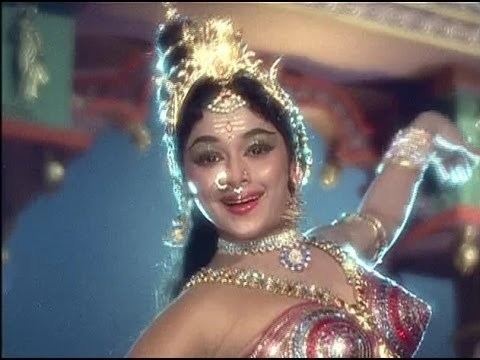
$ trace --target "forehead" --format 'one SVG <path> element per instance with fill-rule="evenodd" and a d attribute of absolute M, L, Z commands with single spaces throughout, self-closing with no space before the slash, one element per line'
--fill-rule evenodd
<path fill-rule="evenodd" d="M 207 135 L 212 135 L 216 134 L 216 127 L 220 124 L 225 124 L 230 121 L 241 122 L 241 126 L 242 130 L 237 132 L 240 133 L 246 132 L 253 128 L 260 127 L 272 131 L 276 131 L 275 126 L 270 122 L 264 119 L 262 116 L 251 110 L 246 106 L 238 109 L 231 113 L 225 114 L 213 113 L 209 111 L 204 111 L 203 114 L 202 119 L 195 124 L 189 137 L 191 139 L 192 139 L 198 136 Z"/>

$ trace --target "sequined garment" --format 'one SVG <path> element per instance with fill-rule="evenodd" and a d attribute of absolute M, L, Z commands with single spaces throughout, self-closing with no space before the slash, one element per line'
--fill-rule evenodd
<path fill-rule="evenodd" d="M 355 303 L 349 304 L 333 294 L 327 289 L 297 282 L 290 282 L 264 274 L 255 270 L 231 268 L 212 269 L 204 268 L 187 282 L 186 288 L 202 283 L 219 283 L 224 285 L 237 286 L 266 291 L 279 295 L 300 298 L 302 302 L 288 309 L 283 313 L 261 333 L 257 342 L 239 354 L 243 357 L 300 357 L 304 358 L 317 357 L 412 357 L 418 349 L 431 316 L 430 306 L 391 280 L 361 265 L 351 248 L 341 248 L 337 245 L 314 238 L 309 238 L 308 243 L 331 255 L 342 267 L 349 283 L 355 291 Z"/>
<path fill-rule="evenodd" d="M 254 347 L 249 349 L 245 355 L 249 357 L 301 357 L 305 358 L 320 357 L 413 357 L 420 344 L 431 315 L 430 307 L 424 302 L 390 280 L 384 278 L 373 272 L 364 272 L 363 276 L 364 284 L 363 288 L 367 306 L 362 312 L 349 311 L 344 308 L 332 306 L 325 306 L 314 301 L 303 302 L 287 310 L 268 327 Z M 371 327 L 365 320 L 368 316 L 371 320 Z"/>

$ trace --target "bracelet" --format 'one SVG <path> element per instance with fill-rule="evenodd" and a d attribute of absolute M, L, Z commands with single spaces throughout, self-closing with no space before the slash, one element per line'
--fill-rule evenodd
<path fill-rule="evenodd" d="M 394 164 L 416 170 L 425 168 L 428 164 L 434 152 L 433 149 L 433 135 L 423 129 L 414 127 L 410 127 L 399 131 L 395 136 L 390 147 L 385 154 L 382 161 L 377 169 L 377 173 L 381 173 L 387 164 Z"/>
<path fill-rule="evenodd" d="M 373 262 L 377 262 L 383 255 L 389 244 L 386 231 L 383 225 L 379 219 L 374 216 L 370 214 L 362 213 L 344 213 L 339 220 L 334 221 L 332 225 L 339 223 L 366 222 L 372 229 L 374 234 L 375 242 L 375 249 L 373 257 Z"/>

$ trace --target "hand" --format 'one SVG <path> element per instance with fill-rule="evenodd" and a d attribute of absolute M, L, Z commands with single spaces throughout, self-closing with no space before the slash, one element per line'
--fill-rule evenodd
<path fill-rule="evenodd" d="M 457 127 L 446 117 L 436 112 L 430 111 L 421 114 L 416 118 L 413 124 L 416 127 L 423 128 L 431 133 L 434 137 L 433 141 L 435 153 L 432 159 L 432 163 L 441 182 L 447 185 L 461 185 L 467 182 L 471 177 L 475 168 L 480 162 L 480 150 L 466 143 Z"/>

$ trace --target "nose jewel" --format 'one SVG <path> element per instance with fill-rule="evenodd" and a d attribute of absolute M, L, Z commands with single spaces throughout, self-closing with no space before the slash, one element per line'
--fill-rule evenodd
<path fill-rule="evenodd" d="M 238 186 L 240 187 L 233 189 L 233 192 L 237 194 L 239 199 L 241 198 L 241 194 L 243 191 L 244 190 L 242 186 Z"/>
<path fill-rule="evenodd" d="M 219 173 L 218 173 L 215 179 L 215 183 L 216 187 L 220 190 L 225 190 L 227 187 L 226 177 L 226 173 L 223 171 Z"/>

